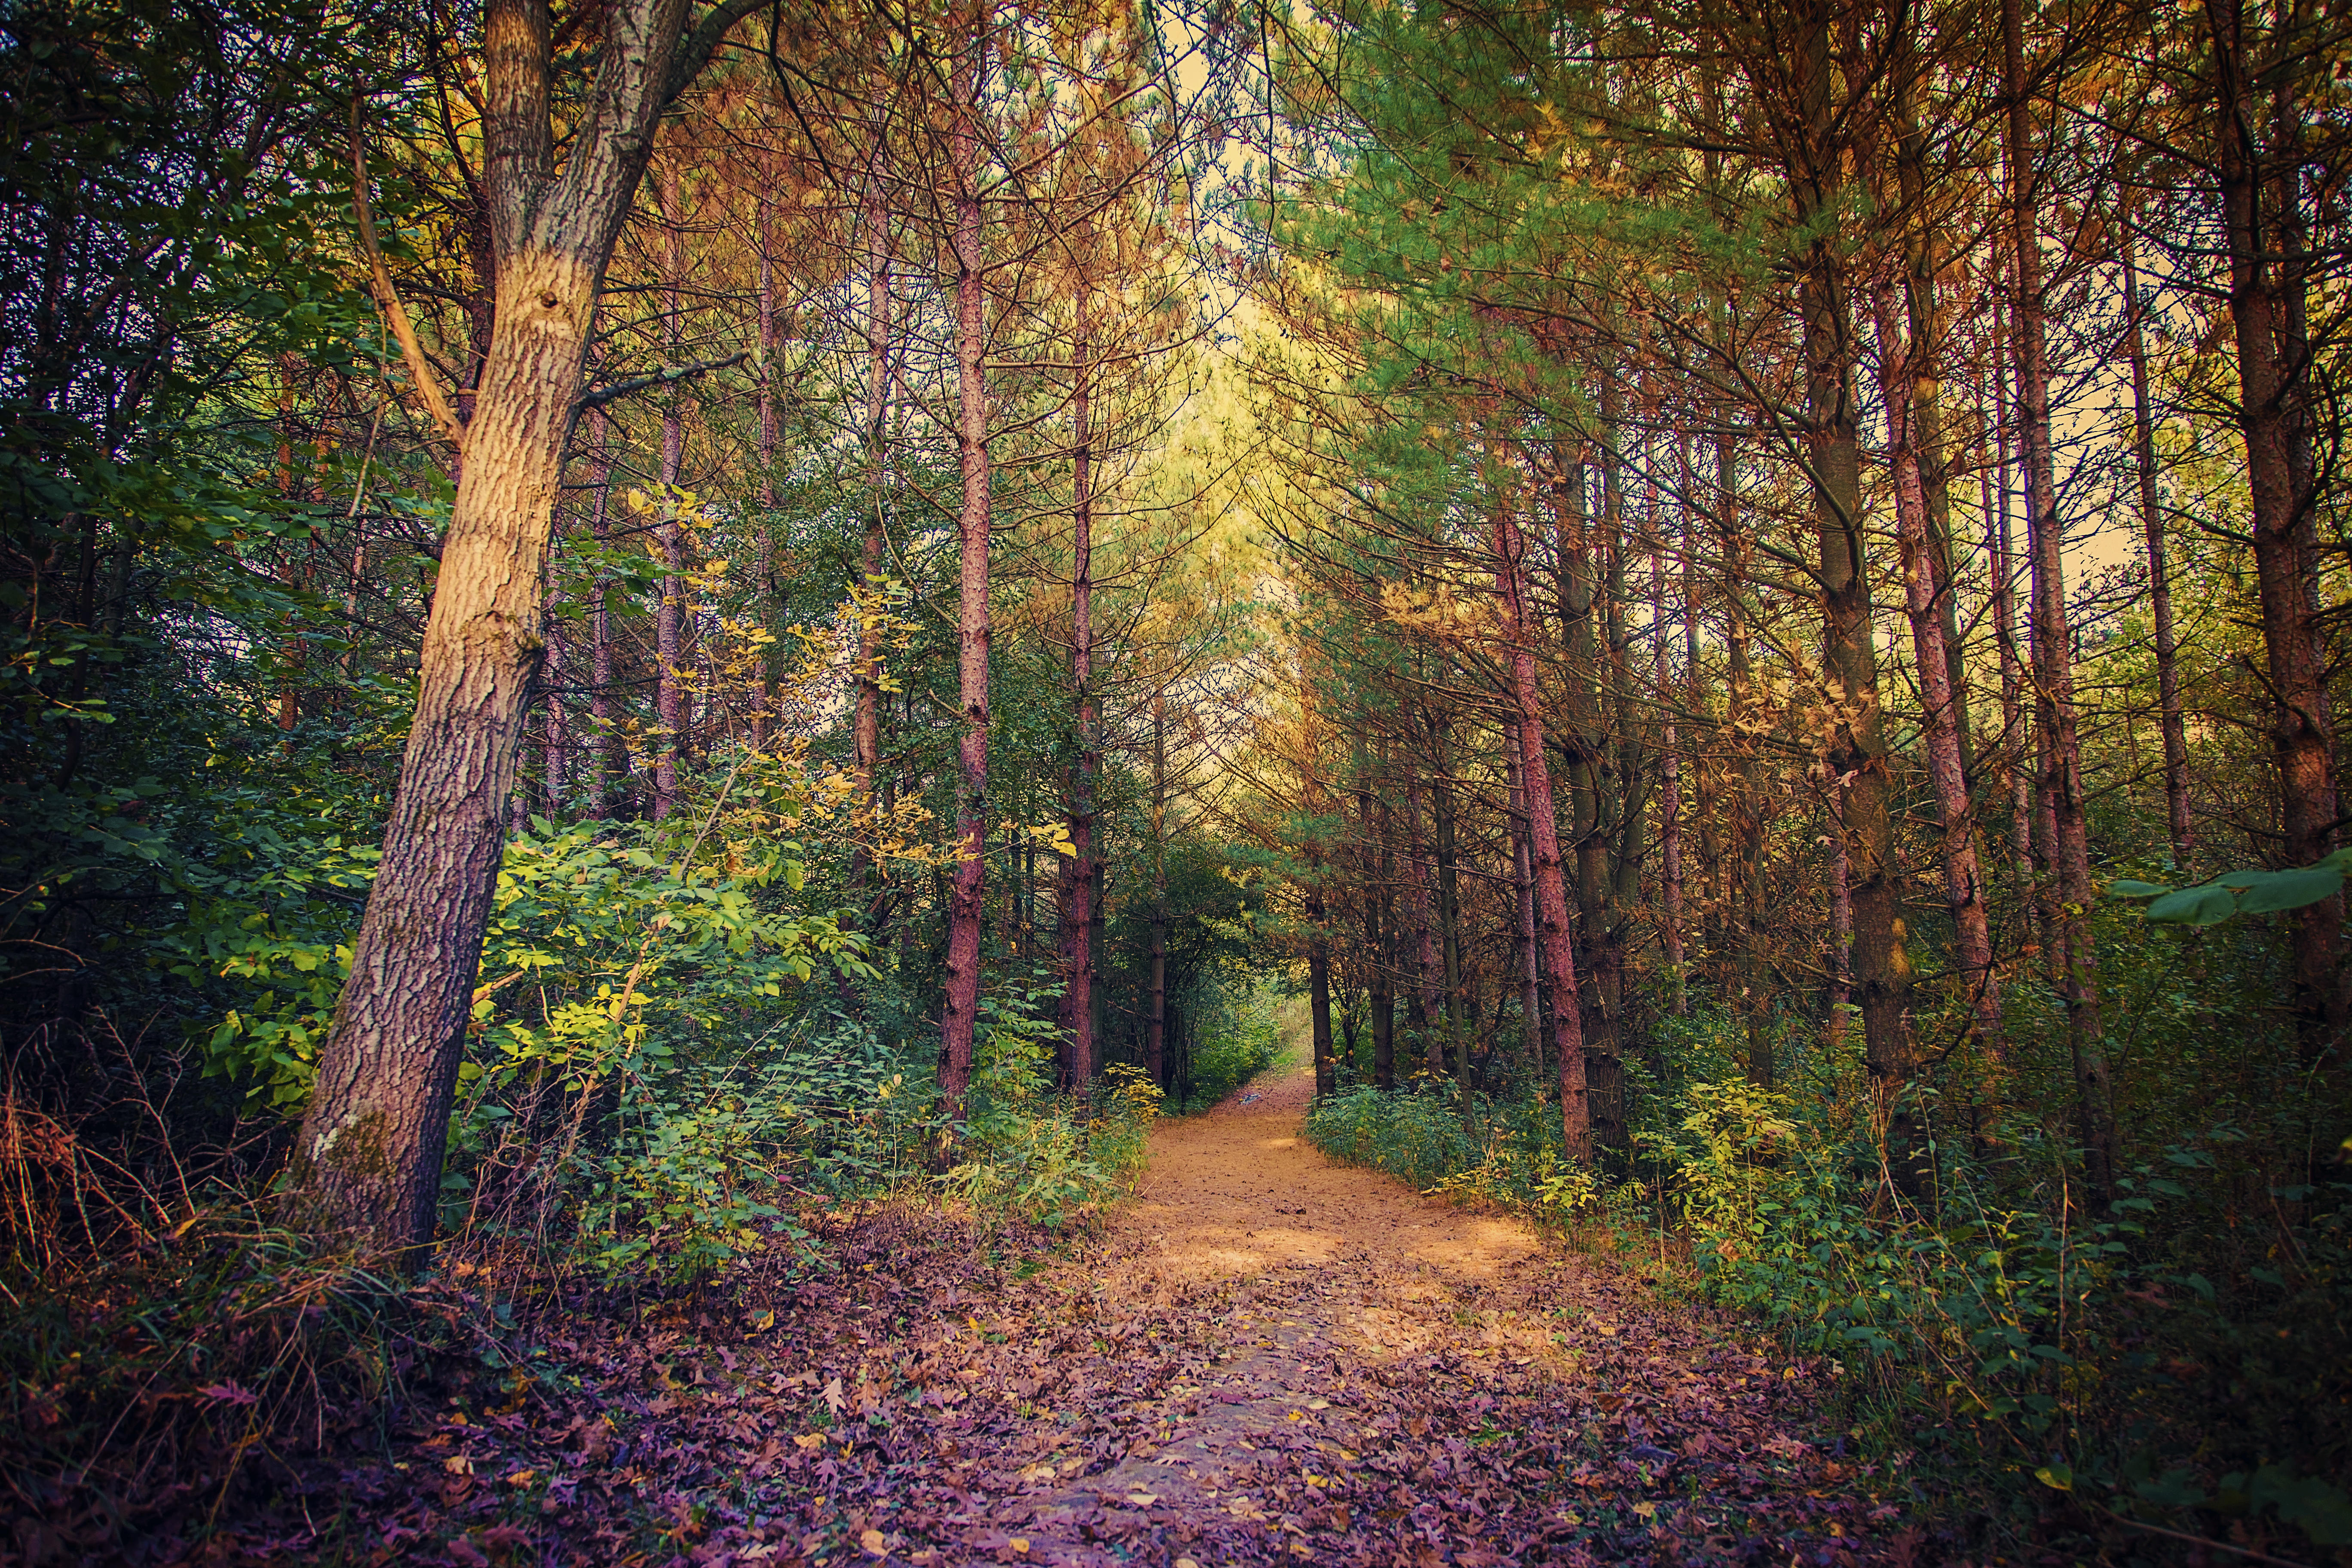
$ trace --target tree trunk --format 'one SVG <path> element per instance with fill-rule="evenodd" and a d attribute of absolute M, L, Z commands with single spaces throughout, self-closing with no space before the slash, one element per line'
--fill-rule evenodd
<path fill-rule="evenodd" d="M 1548 1058 L 1541 1001 L 1541 941 L 1536 915 L 1532 856 L 1528 840 L 1529 827 L 1520 760 L 1524 751 L 1518 720 L 1507 720 L 1504 730 L 1507 784 L 1507 826 L 1511 859 L 1511 879 L 1521 982 L 1521 999 L 1525 1045 L 1534 1081 L 1543 1081 Z"/>
<path fill-rule="evenodd" d="M 1527 813 L 1534 923 L 1539 928 L 1545 974 L 1549 989 L 1551 1052 L 1558 1068 L 1564 1148 L 1573 1161 L 1589 1166 L 1593 1160 L 1593 1131 L 1572 932 L 1569 920 L 1563 858 L 1558 835 L 1556 805 L 1546 749 L 1542 709 L 1530 638 L 1534 622 L 1526 574 L 1524 540 L 1507 504 L 1496 511 L 1497 569 L 1508 653 L 1519 778 Z"/>
<path fill-rule="evenodd" d="M 762 513 L 757 526 L 756 581 L 754 586 L 764 628 L 772 639 L 762 650 L 760 697 L 751 717 L 751 734 L 754 749 L 766 748 L 782 678 L 782 601 L 775 552 L 775 533 L 780 498 L 776 479 L 776 455 L 780 438 L 779 409 L 775 391 L 778 344 L 776 281 L 772 241 L 772 204 L 763 189 L 756 209 L 758 389 L 757 410 L 758 494 Z"/>
<path fill-rule="evenodd" d="M 867 489 L 858 584 L 860 616 L 852 739 L 859 799 L 871 822 L 880 782 L 880 742 L 882 629 L 877 618 L 887 543 L 887 456 L 886 438 L 889 405 L 889 352 L 893 326 L 888 216 L 882 192 L 883 140 L 878 109 L 872 126 L 863 215 L 866 235 L 867 285 L 866 333 L 867 384 L 864 426 Z M 871 851 L 862 839 L 853 849 L 850 879 L 853 902 L 873 921 L 881 897 Z"/>
<path fill-rule="evenodd" d="M 602 820 L 614 809 L 616 791 L 625 786 L 628 768 L 627 747 L 613 713 L 614 650 L 610 606 L 613 586 L 608 566 L 611 456 L 604 416 L 600 408 L 590 413 L 591 532 L 598 546 L 599 567 L 592 587 L 590 710 L 593 782 L 588 815 Z"/>
<path fill-rule="evenodd" d="M 1070 1087 L 1082 1092 L 1091 1079 L 1095 1047 L 1090 1025 L 1095 959 L 1091 940 L 1091 869 L 1095 855 L 1097 778 L 1101 762 L 1097 704 L 1093 688 L 1092 553 L 1093 495 L 1092 456 L 1092 353 L 1090 300 L 1085 279 L 1077 283 L 1071 413 L 1073 447 L 1073 533 L 1071 677 L 1076 723 L 1076 757 L 1069 777 L 1068 827 L 1074 851 L 1063 911 L 1063 966 L 1066 983 L 1065 1020 L 1069 1035 Z"/>
<path fill-rule="evenodd" d="M 504 833 L 503 816 L 541 653 L 541 592 L 564 450 L 578 403 L 597 295 L 617 235 L 644 173 L 656 117 L 697 73 L 748 4 L 716 13 L 682 40 L 685 0 L 615 0 L 606 23 L 615 39 L 572 132 L 563 173 L 553 171 L 549 10 L 532 0 L 488 0 L 484 19 L 484 176 L 497 253 L 493 327 L 464 438 L 462 468 L 420 659 L 419 694 L 376 876 L 288 1176 L 286 1207 L 297 1223 L 405 1248 L 428 1243 L 433 1233 L 448 1119 Z"/>
<path fill-rule="evenodd" d="M 1660 833 L 1662 900 L 1662 937 L 1672 990 L 1671 1007 L 1675 1016 L 1688 1016 L 1688 1004 L 1684 930 L 1683 800 L 1681 755 L 1676 725 L 1672 715 L 1674 694 L 1665 635 L 1666 610 L 1654 486 L 1651 491 L 1651 591 L 1654 633 L 1654 674 L 1660 704 L 1667 715 L 1661 731 L 1660 792 Z"/>
<path fill-rule="evenodd" d="M 2310 865 L 2331 853 L 2338 822 L 2326 642 L 2320 601 L 2306 315 L 2311 250 L 2302 214 L 2303 115 L 2291 76 L 2270 84 L 2253 79 L 2242 0 L 2205 0 L 2213 52 L 2215 166 L 2230 266 L 2230 307 L 2239 369 L 2239 421 L 2246 450 L 2254 563 L 2272 704 L 2272 742 L 2280 780 L 2284 860 L 2290 866 Z M 2338 939 L 2346 905 L 2341 892 L 2292 914 L 2297 1005 L 2312 1056 L 2340 1038 L 2352 1009 L 2339 965 Z M 2253 127 L 2266 116 L 2258 96 L 2268 91 L 2276 146 L 2261 146 Z"/>
<path fill-rule="evenodd" d="M 654 820 L 664 820 L 677 805 L 680 768 L 689 742 L 682 665 L 686 596 L 684 529 L 677 490 L 682 468 L 684 394 L 674 386 L 662 394 L 662 431 L 657 478 L 660 485 L 658 542 L 664 566 L 656 617 L 656 714 L 662 732 L 655 781 Z M 665 240 L 661 279 L 665 368 L 677 369 L 680 343 L 685 245 L 677 163 L 674 158 L 662 163 L 657 178 Z"/>
<path fill-rule="evenodd" d="M 1329 945 L 1325 927 L 1326 909 L 1320 891 L 1307 895 L 1305 911 L 1309 929 L 1308 952 L 1310 1022 L 1315 1093 L 1318 1099 L 1333 1094 L 1337 1088 L 1333 1049 L 1333 1031 L 1331 1011 Z"/>
<path fill-rule="evenodd" d="M 2086 805 L 2076 718 L 2072 651 L 2063 572 L 2063 525 L 2057 510 L 2050 416 L 2039 232 L 2036 218 L 2032 123 L 2022 35 L 2021 0 L 2001 0 L 2007 110 L 2004 147 L 2016 297 L 2011 302 L 2018 426 L 2026 478 L 2028 544 L 2032 563 L 2036 706 L 2047 749 L 2042 786 L 2053 820 L 2055 870 L 2053 939 L 2068 1018 L 2089 1185 L 2095 1205 L 2111 1194 L 2115 1172 L 2115 1131 L 2088 914 L 2097 895 L 2089 877 Z"/>
<path fill-rule="evenodd" d="M 961 503 L 959 515 L 959 702 L 964 723 L 958 752 L 957 828 L 958 856 L 953 878 L 939 1083 L 951 1117 L 960 1117 L 971 1075 L 981 967 L 984 888 L 983 839 L 987 820 L 992 496 L 984 358 L 986 332 L 982 274 L 979 98 L 987 13 L 977 5 L 967 13 L 952 72 L 951 195 L 954 228 Z"/>
<path fill-rule="evenodd" d="M 1968 770 L 1959 731 L 1964 700 L 1952 685 L 1955 664 L 1949 659 L 1937 605 L 1951 597 L 1933 540 L 1916 442 L 1917 384 L 1936 379 L 1936 366 L 1918 358 L 1926 347 L 1915 335 L 1906 345 L 1896 321 L 1892 285 L 1881 282 L 1872 292 L 1879 345 L 1880 391 L 1887 422 L 1890 461 L 1894 470 L 1898 547 L 1922 705 L 1923 741 L 1942 841 L 1946 900 L 1954 926 L 1953 964 L 1970 988 L 1972 1018 L 1979 1046 L 1996 1067 L 2002 1056 L 2001 1001 L 1993 954 L 1986 890 L 1978 856 Z"/>
<path fill-rule="evenodd" d="M 1410 772 L 1407 793 L 1409 905 L 1413 922 L 1413 966 L 1416 983 L 1411 1000 L 1414 1022 L 1421 1027 L 1424 1070 L 1433 1079 L 1444 1075 L 1442 979 L 1430 893 L 1428 863 L 1423 830 L 1422 787 L 1418 767 Z"/>
<path fill-rule="evenodd" d="M 2194 843 L 2188 792 L 2188 760 L 2179 681 L 2178 642 L 2168 561 L 2167 532 L 2159 504 L 2143 316 L 2145 307 L 2136 274 L 2134 246 L 2126 237 L 2120 253 L 2126 303 L 2126 344 L 2133 391 L 2135 468 L 2147 556 L 2158 689 L 2158 710 L 2168 836 L 2176 868 L 2186 875 L 2191 863 Z"/>
<path fill-rule="evenodd" d="M 1148 985 L 1147 1070 L 1156 1082 L 1162 1082 L 1166 1019 L 1166 940 L 1165 826 L 1166 787 L 1164 693 L 1155 692 L 1152 701 L 1152 789 L 1150 821 L 1152 841 L 1152 877 Z"/>
<path fill-rule="evenodd" d="M 2032 911 L 2036 904 L 2032 837 L 2032 792 L 2029 772 L 2023 762 L 2022 666 L 2016 621 L 2014 588 L 2016 574 L 2011 526 L 2007 398 L 1999 393 L 1997 373 L 1992 425 L 1997 454 L 1983 480 L 1982 509 L 1989 520 L 1992 606 L 2001 687 L 2001 767 L 2011 810 L 2010 851 L 2021 909 Z"/>
<path fill-rule="evenodd" d="M 1378 844 L 1377 887 L 1367 898 L 1367 950 L 1370 971 L 1370 1004 L 1374 1086 L 1384 1090 L 1395 1088 L 1393 974 L 1395 971 L 1395 927 L 1392 889 L 1393 869 L 1391 811 L 1384 791 L 1378 805 Z"/>
<path fill-rule="evenodd" d="M 1800 257 L 1798 288 L 1806 389 L 1802 427 L 1814 504 L 1824 630 L 1824 673 L 1835 710 L 1825 749 L 1852 919 L 1851 984 L 1864 1029 L 1866 1064 L 1897 1171 L 1909 1172 L 1924 1142 L 1907 1098 L 1916 1067 L 1907 1013 L 1911 973 L 1901 919 L 1890 807 L 1891 783 L 1873 635 L 1870 572 L 1860 485 L 1858 427 L 1853 382 L 1857 354 L 1847 291 L 1846 265 L 1838 238 L 1823 233 Z M 1795 64 L 1805 145 L 1795 183 L 1800 223 L 1819 224 L 1838 202 L 1845 128 L 1832 103 L 1831 23 L 1825 9 L 1806 9 Z"/>

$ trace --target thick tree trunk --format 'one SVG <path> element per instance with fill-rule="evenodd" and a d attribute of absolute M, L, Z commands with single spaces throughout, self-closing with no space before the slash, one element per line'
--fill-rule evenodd
<path fill-rule="evenodd" d="M 1823 669 L 1834 711 L 1824 758 L 1836 806 L 1852 918 L 1851 985 L 1864 1033 L 1865 1058 L 1895 1168 L 1908 1182 L 1925 1142 L 1908 1097 L 1917 1064 L 1907 1016 L 1911 976 L 1894 856 L 1890 769 L 1885 739 L 1871 599 L 1871 572 L 1862 502 L 1853 373 L 1858 355 L 1849 304 L 1845 259 L 1838 237 L 1824 233 L 1798 259 L 1798 296 L 1806 388 L 1803 424 L 1806 459 L 1813 493 L 1823 617 Z M 1833 105 L 1829 11 L 1810 6 L 1803 14 L 1794 64 L 1804 146 L 1794 171 L 1799 222 L 1819 224 L 1838 202 L 1849 127 Z"/>
<path fill-rule="evenodd" d="M 978 116 L 987 14 L 977 6 L 966 15 L 952 75 L 951 165 L 961 472 L 958 645 L 959 704 L 964 723 L 958 749 L 957 829 L 958 857 L 953 878 L 939 1083 L 951 1115 L 960 1115 L 970 1080 L 981 974 L 984 882 L 983 838 L 987 821 L 992 495 L 984 358 L 986 340 L 979 181 L 982 164 Z"/>
<path fill-rule="evenodd" d="M 286 1207 L 298 1224 L 409 1248 L 431 1240 L 450 1109 L 504 833 L 503 817 L 541 651 L 541 589 L 565 447 L 578 403 L 597 295 L 617 235 L 645 170 L 655 117 L 698 70 L 746 5 L 716 15 L 684 39 L 685 0 L 615 0 L 606 21 L 614 40 L 589 100 L 572 127 L 566 168 L 553 171 L 549 11 L 532 0 L 488 0 L 484 17 L 484 179 L 497 251 L 493 327 L 464 438 L 464 459 L 420 659 L 419 693 L 377 873 L 288 1176 Z"/>
<path fill-rule="evenodd" d="M 1915 335 L 1906 345 L 1896 320 L 1892 284 L 1882 283 L 1872 292 L 1879 345 L 1880 393 L 1887 421 L 1890 461 L 1894 470 L 1898 547 L 1922 705 L 1923 741 L 1942 841 L 1946 900 L 1954 926 L 1953 965 L 1971 990 L 1971 1015 L 1979 1047 L 1997 1065 L 2002 1055 L 2001 1002 L 1993 953 L 1985 884 L 1978 856 L 1970 791 L 1960 729 L 1965 699 L 1952 685 L 1956 663 L 1949 659 L 1937 605 L 1951 598 L 1934 541 L 1916 446 L 1917 384 L 1935 380 L 1936 367 L 1917 357 L 1926 348 Z"/>
<path fill-rule="evenodd" d="M 2133 392 L 2135 467 L 2147 558 L 2158 688 L 2158 712 L 2168 836 L 2176 868 L 2186 874 L 2195 848 L 2188 790 L 2188 760 L 2179 679 L 2178 639 L 2168 558 L 2168 535 L 2159 503 L 2147 352 L 2142 322 L 2145 305 L 2138 287 L 2133 245 L 2127 237 L 2121 247 L 2122 280 L 2126 297 L 2126 345 Z"/>
<path fill-rule="evenodd" d="M 2239 421 L 2246 450 L 2255 573 L 2272 704 L 2272 742 L 2280 780 L 2283 859 L 2290 866 L 2310 865 L 2332 852 L 2339 824 L 2327 650 L 2321 607 L 2306 316 L 2311 249 L 2302 215 L 2303 112 L 2291 78 L 2273 85 L 2253 80 L 2243 0 L 2204 0 L 2212 45 L 2215 163 L 2230 268 L 2230 308 L 2239 368 Z M 2310 1056 L 2340 1043 L 2352 1006 L 2337 952 L 2346 903 L 2340 893 L 2292 915 L 2296 991 Z M 2268 118 L 2276 145 L 2262 146 L 2254 127 Z"/>
<path fill-rule="evenodd" d="M 2026 479 L 2028 544 L 2032 563 L 2036 705 L 2046 749 L 2042 791 L 2052 816 L 2055 866 L 2053 934 L 2069 1025 L 2088 1183 L 2095 1204 L 2112 1194 L 2116 1154 L 2112 1096 L 2105 1054 L 2089 914 L 2096 896 L 2089 873 L 2087 820 L 2063 565 L 2063 525 L 2057 510 L 2050 414 L 2032 119 L 2023 48 L 2021 0 L 2001 0 L 2006 112 L 2004 152 L 2016 295 L 2011 306 L 2019 437 Z"/>

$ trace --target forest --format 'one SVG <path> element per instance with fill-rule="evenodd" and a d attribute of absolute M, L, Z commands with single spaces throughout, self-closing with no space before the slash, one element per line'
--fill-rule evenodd
<path fill-rule="evenodd" d="M 13 0 L 0 17 L 0 1563 L 2352 1563 L 2352 828 L 2336 726 L 2351 646 L 2352 9 L 2336 0 Z M 1396 1249 L 1423 1224 L 1469 1250 L 1521 1237 L 1485 1274 Z M 1186 1430 L 1257 1480 L 1173 1468 Z"/>

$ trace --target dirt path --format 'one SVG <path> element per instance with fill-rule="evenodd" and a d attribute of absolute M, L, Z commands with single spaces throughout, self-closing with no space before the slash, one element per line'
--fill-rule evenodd
<path fill-rule="evenodd" d="M 763 1250 L 719 1289 L 634 1310 L 625 1297 L 553 1302 L 478 1350 L 455 1338 L 436 1362 L 438 1387 L 415 1383 L 387 1447 L 366 1436 L 299 1463 L 247 1465 L 250 1495 L 200 1554 L 220 1563 L 317 1561 L 789 1565 L 1032 1563 L 1211 1568 L 1291 1561 L 1378 1565 L 1709 1563 L 1822 1568 L 1937 1557 L 1939 1543 L 1903 1525 L 1909 1479 L 1857 1465 L 1822 1413 L 1825 1382 L 1715 1313 L 1663 1299 L 1621 1267 L 1547 1244 L 1516 1221 L 1427 1200 L 1384 1175 L 1329 1163 L 1298 1135 L 1310 1082 L 1279 1072 L 1208 1115 L 1162 1124 L 1140 1192 L 1086 1240 L 982 1223 L 921 1202 L 803 1216 L 823 1240 L 814 1256 Z M 167 1538 L 155 1561 L 181 1561 L 188 1542 Z"/>
<path fill-rule="evenodd" d="M 1299 1068 L 1253 1085 L 1211 1113 L 1162 1126 L 1137 1199 L 1112 1217 L 1107 1256 L 1089 1260 L 1087 1282 L 1112 1313 L 1153 1323 L 1206 1316 L 1216 1337 L 1169 1381 L 1161 1407 L 1139 1411 L 1133 1443 L 1118 1463 L 1001 1512 L 1000 1530 L 965 1543 L 1019 1560 L 1088 1563 L 1144 1559 L 1198 1565 L 1275 1558 L 1417 1563 L 1718 1559 L 1851 1561 L 1861 1537 L 1895 1512 L 1841 1493 L 1840 1482 L 1868 1479 L 1787 1428 L 1812 1388 L 1807 1373 L 1730 1342 L 1712 1320 L 1660 1309 L 1612 1271 L 1560 1258 L 1518 1220 L 1433 1202 L 1386 1176 L 1329 1163 L 1300 1135 L 1312 1075 Z"/>

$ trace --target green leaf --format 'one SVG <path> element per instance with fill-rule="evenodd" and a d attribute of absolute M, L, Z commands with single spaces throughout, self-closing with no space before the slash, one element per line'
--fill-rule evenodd
<path fill-rule="evenodd" d="M 2211 884 L 2169 892 L 2150 904 L 2146 914 L 2150 921 L 2200 926 L 2217 924 L 2237 912 L 2237 896 L 2226 888 Z"/>
<path fill-rule="evenodd" d="M 2070 1467 L 2063 1461 L 2054 1460 L 2034 1471 L 2034 1478 L 2052 1489 L 2063 1492 L 2072 1492 L 2074 1486 L 2074 1478 Z"/>
<path fill-rule="evenodd" d="M 2170 887 L 2126 879 L 2117 879 L 2108 883 L 2105 891 L 2109 898 L 2134 900 L 2158 897 L 2172 890 Z"/>
<path fill-rule="evenodd" d="M 2260 874 L 2260 879 L 2245 892 L 2240 906 L 2244 912 L 2254 913 L 2289 910 L 2313 905 L 2335 895 L 2343 887 L 2344 873 L 2324 865 L 2316 867 Z"/>

